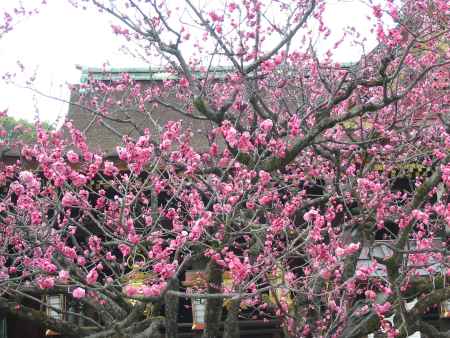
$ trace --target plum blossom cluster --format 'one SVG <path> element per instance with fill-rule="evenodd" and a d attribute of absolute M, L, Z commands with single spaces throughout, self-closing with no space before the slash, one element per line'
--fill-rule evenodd
<path fill-rule="evenodd" d="M 446 113 L 449 54 L 442 42 L 448 40 L 448 6 L 445 1 L 405 0 L 400 8 L 394 0 L 371 5 L 373 31 L 380 45 L 354 65 L 340 64 L 333 58 L 345 42 L 363 43 L 357 30 L 350 28 L 332 49 L 318 55 L 310 41 L 316 38 L 332 40 L 332 31 L 326 21 L 327 1 L 228 1 L 224 7 L 213 1 L 200 8 L 190 1 L 179 7 L 163 2 L 131 2 L 128 6 L 100 0 L 91 3 L 103 13 L 111 13 L 120 21 L 112 26 L 113 33 L 142 46 L 154 61 L 159 56 L 166 68 L 138 74 L 107 72 L 102 76 L 89 75 L 86 82 L 73 88 L 77 106 L 91 123 L 80 130 L 80 121 L 68 120 L 60 129 L 49 131 L 36 123 L 34 142 L 18 145 L 16 157 L 9 156 L 9 145 L 1 134 L 0 193 L 0 298 L 15 302 L 28 296 L 30 301 L 17 305 L 24 308 L 44 295 L 65 291 L 77 309 L 87 310 L 77 315 L 90 322 L 89 328 L 46 321 L 52 330 L 73 336 L 150 335 L 160 315 L 165 317 L 166 333 L 176 326 L 177 311 L 185 311 L 178 301 L 196 297 L 192 293 L 206 293 L 206 333 L 220 335 L 220 313 L 227 315 L 226 336 L 239 332 L 238 318 L 277 319 L 289 337 L 361 337 L 378 330 L 393 338 L 429 327 L 423 323 L 423 315 L 444 300 L 448 267 L 447 240 L 442 237 L 450 223 L 450 122 Z M 97 147 L 96 128 L 109 131 L 117 139 L 110 153 Z M 202 286 L 188 284 L 189 272 L 201 270 Z M 150 300 L 158 314 L 149 319 L 143 312 Z M 417 306 L 406 310 L 405 300 L 418 295 Z M 105 323 L 117 322 L 114 333 Z M 395 24 L 386 26 L 388 16 Z"/>

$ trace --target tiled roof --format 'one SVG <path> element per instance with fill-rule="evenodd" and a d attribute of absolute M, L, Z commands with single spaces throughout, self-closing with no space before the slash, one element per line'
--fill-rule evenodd
<path fill-rule="evenodd" d="M 209 144 L 207 134 L 214 127 L 211 121 L 204 120 L 200 120 L 188 117 L 168 108 L 151 104 L 146 104 L 144 112 L 139 108 L 137 102 L 127 103 L 121 107 L 112 105 L 111 109 L 108 110 L 108 116 L 100 119 L 99 115 L 87 108 L 94 96 L 98 96 L 99 100 L 103 100 L 101 94 L 87 91 L 80 91 L 78 86 L 74 86 L 71 93 L 69 111 L 66 119 L 72 121 L 75 127 L 83 132 L 87 138 L 88 144 L 93 151 L 100 151 L 109 157 L 117 156 L 116 150 L 116 146 L 120 144 L 124 135 L 127 135 L 133 138 L 140 136 L 138 131 L 135 126 L 141 131 L 147 128 L 149 128 L 154 141 L 159 141 L 159 136 L 161 128 L 169 121 L 183 121 L 183 126 L 191 129 L 194 134 L 192 140 L 192 144 L 199 152 L 209 148 Z M 100 80 L 110 78 L 109 75 L 113 78 L 121 75 L 120 71 L 118 70 L 112 73 L 106 73 L 102 75 L 95 73 L 89 73 Z M 156 83 L 152 80 L 138 80 L 143 90 Z M 123 93 L 114 93 L 110 97 L 114 102 L 120 100 Z M 143 72 L 134 72 L 136 78 L 144 78 Z M 128 119 L 129 123 L 120 122 L 118 121 Z M 170 104 L 177 103 L 171 97 Z"/>

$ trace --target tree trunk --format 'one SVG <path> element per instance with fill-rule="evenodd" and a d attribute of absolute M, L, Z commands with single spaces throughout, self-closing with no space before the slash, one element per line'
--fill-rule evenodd
<path fill-rule="evenodd" d="M 167 293 L 165 296 L 165 318 L 166 334 L 166 338 L 177 338 L 178 324 L 177 326 L 178 320 L 177 320 L 179 305 L 179 296 L 171 295 Z M 168 290 L 172 290 L 179 291 L 179 283 L 178 279 L 173 279 L 169 281 Z"/>
<path fill-rule="evenodd" d="M 161 318 L 157 318 L 159 319 L 154 319 L 149 327 L 142 332 L 134 335 L 129 338 L 163 338 L 163 334 L 162 334 L 161 330 L 164 325 L 163 319 Z"/>
<path fill-rule="evenodd" d="M 220 325 L 222 316 L 223 304 L 223 299 L 218 298 L 216 299 L 208 299 L 206 303 L 205 323 L 205 327 L 202 338 L 220 338 Z M 221 287 L 223 278 L 222 269 L 214 260 L 210 260 L 206 268 L 208 283 L 208 293 L 212 294 L 220 292 Z"/>
<path fill-rule="evenodd" d="M 238 317 L 240 306 L 240 300 L 230 300 L 227 317 L 224 327 L 224 333 L 223 338 L 239 338 L 240 336 Z"/>

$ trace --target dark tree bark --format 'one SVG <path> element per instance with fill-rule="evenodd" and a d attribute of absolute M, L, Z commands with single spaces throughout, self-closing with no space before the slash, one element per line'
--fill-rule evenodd
<path fill-rule="evenodd" d="M 6 298 L 0 297 L 0 316 L 9 315 L 19 319 L 25 320 L 29 320 L 40 324 L 44 327 L 51 329 L 56 332 L 61 332 L 68 336 L 73 337 L 81 337 L 86 335 L 88 332 L 74 324 L 64 321 L 56 320 L 50 317 L 46 316 L 46 314 L 41 311 L 13 302 L 9 302 Z"/>
<path fill-rule="evenodd" d="M 240 336 L 238 317 L 240 305 L 240 301 L 238 300 L 230 300 L 227 317 L 224 327 L 224 331 L 223 338 L 239 338 Z"/>
<path fill-rule="evenodd" d="M 177 333 L 178 329 L 177 322 L 177 318 L 179 307 L 179 297 L 166 292 L 165 299 L 165 318 L 166 334 L 166 338 L 177 338 Z M 169 282 L 168 290 L 172 290 L 179 291 L 179 283 L 178 279 L 171 279 Z"/>
<path fill-rule="evenodd" d="M 208 299 L 206 304 L 205 323 L 205 328 L 203 334 L 203 338 L 217 338 L 221 337 L 220 331 L 220 327 L 222 315 L 223 307 L 223 298 L 218 298 L 216 299 Z M 206 268 L 208 283 L 208 288 L 207 292 L 211 294 L 220 292 L 220 288 L 222 284 L 223 278 L 222 269 L 214 260 L 210 260 Z"/>

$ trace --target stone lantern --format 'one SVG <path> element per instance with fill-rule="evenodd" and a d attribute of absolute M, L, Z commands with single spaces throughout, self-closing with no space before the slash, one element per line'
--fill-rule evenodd
<path fill-rule="evenodd" d="M 196 298 L 191 298 L 192 308 L 193 323 L 192 328 L 194 330 L 203 330 L 205 326 L 206 304 L 206 299 L 202 298 Z M 190 293 L 199 288 L 206 287 L 206 275 L 204 271 L 187 271 L 185 280 L 182 284 L 187 288 L 187 292 Z"/>

